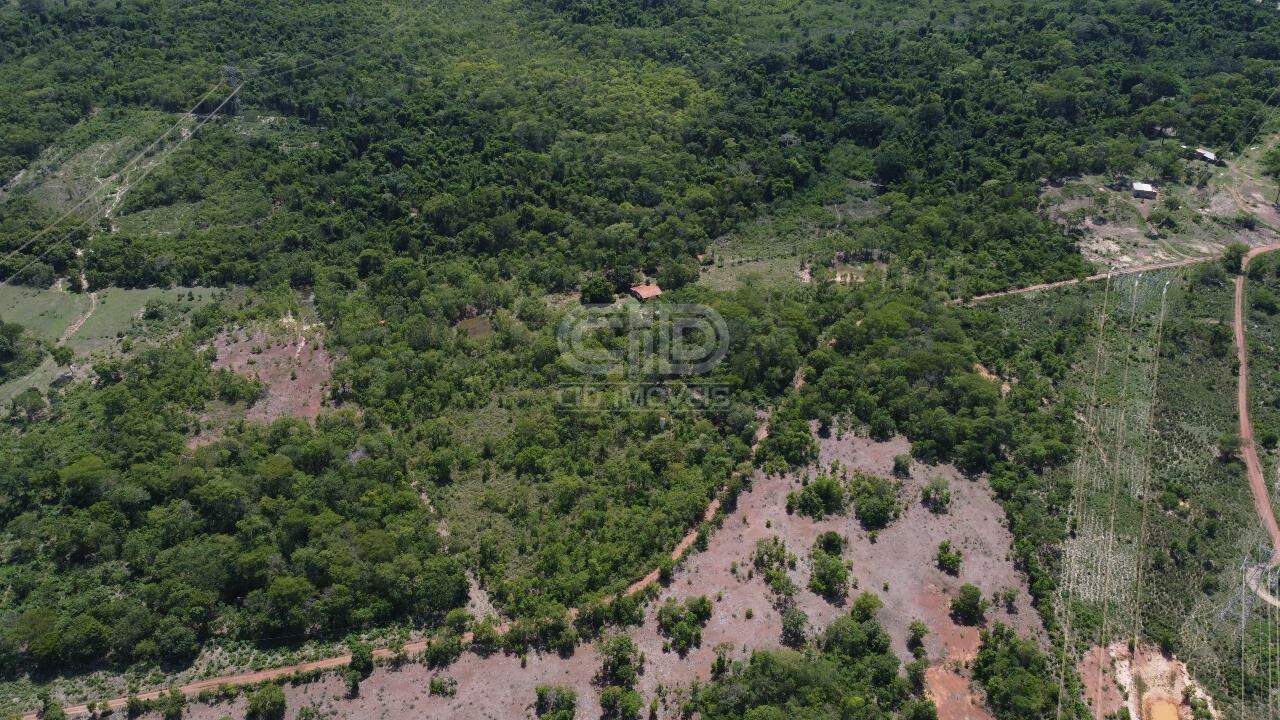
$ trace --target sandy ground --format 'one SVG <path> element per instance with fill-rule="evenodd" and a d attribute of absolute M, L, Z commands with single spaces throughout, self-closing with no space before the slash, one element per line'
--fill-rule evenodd
<path fill-rule="evenodd" d="M 1155 647 L 1140 647 L 1136 659 L 1124 642 L 1118 642 L 1106 648 L 1096 646 L 1090 649 L 1077 668 L 1086 687 L 1086 698 L 1096 717 L 1103 717 L 1126 706 L 1131 717 L 1140 720 L 1174 720 L 1191 717 L 1191 709 L 1183 699 L 1188 689 L 1196 696 L 1209 701 L 1208 696 L 1194 681 L 1184 663 L 1175 658 L 1163 656 Z M 1215 718 L 1221 716 L 1210 700 L 1209 707 Z"/>
<path fill-rule="evenodd" d="M 971 688 L 965 664 L 978 648 L 978 629 L 957 627 L 948 617 L 950 597 L 962 583 L 971 582 L 989 593 L 1005 587 L 1018 588 L 1014 614 L 996 609 L 989 615 L 1043 641 L 1043 632 L 1022 578 L 1009 560 L 1010 535 L 1003 525 L 1003 514 L 984 482 L 963 479 L 953 468 L 916 466 L 904 481 L 905 513 L 873 543 L 851 515 L 815 520 L 785 513 L 785 494 L 799 485 L 802 474 L 766 477 L 758 475 L 704 551 L 691 556 L 647 610 L 644 625 L 629 632 L 646 656 L 645 671 L 638 685 L 647 702 L 695 679 L 707 680 L 717 645 L 728 644 L 734 657 L 744 657 L 754 648 L 779 648 L 780 618 L 763 578 L 746 576 L 756 541 L 777 535 L 799 559 L 791 578 L 801 587 L 796 604 L 808 614 L 815 632 L 848 610 L 807 591 L 809 550 L 818 533 L 833 529 L 849 539 L 846 557 L 859 584 L 849 595 L 871 590 L 886 602 L 879 618 L 892 637 L 894 650 L 906 661 L 908 624 L 918 618 L 932 628 L 925 645 L 935 665 L 927 675 L 929 693 L 939 703 L 942 720 L 979 720 L 991 717 Z M 577 688 L 580 718 L 599 717 L 598 689 L 591 682 L 601 664 L 595 644 L 585 644 L 568 658 L 550 654 L 530 655 L 524 667 L 518 657 L 500 654 L 483 657 L 468 653 L 450 667 L 436 672 L 420 665 L 378 669 L 364 684 L 359 698 L 346 698 L 341 680 L 334 676 L 303 686 L 286 688 L 292 715 L 302 706 L 312 706 L 333 718 L 453 718 L 507 720 L 533 717 L 531 706 L 537 685 L 555 683 Z M 663 650 L 656 622 L 656 609 L 666 597 L 686 598 L 704 594 L 714 601 L 713 615 L 704 630 L 701 645 L 683 657 Z M 819 467 L 829 467 L 833 461 L 848 469 L 889 475 L 894 456 L 908 451 L 905 439 L 881 443 L 850 436 L 821 440 Z M 932 515 L 919 504 L 919 487 L 938 474 L 951 480 L 953 499 L 949 514 Z M 965 555 L 960 577 L 953 578 L 935 569 L 934 556 L 941 540 L 951 540 Z M 194 720 L 215 720 L 225 715 L 240 717 L 244 707 L 239 703 L 208 706 L 193 705 L 187 715 Z M 457 694 L 450 698 L 429 695 L 429 680 L 439 673 L 457 681 Z M 674 703 L 660 707 L 659 718 L 675 718 Z"/>

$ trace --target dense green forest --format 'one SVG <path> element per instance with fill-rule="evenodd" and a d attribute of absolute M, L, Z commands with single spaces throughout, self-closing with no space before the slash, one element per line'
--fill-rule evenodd
<path fill-rule="evenodd" d="M 405 620 L 431 626 L 466 602 L 470 572 L 507 616 L 527 621 L 529 644 L 562 647 L 599 628 L 565 624 L 566 609 L 612 597 L 655 565 L 750 462 L 776 470 L 815 459 L 809 423 L 852 422 L 877 438 L 906 435 L 916 458 L 986 475 L 1008 513 L 1018 559 L 1052 634 L 1053 568 L 1042 551 L 1065 538 L 1063 476 L 1075 432 L 1063 379 L 1091 321 L 1087 304 L 1072 298 L 1030 336 L 1011 331 L 1001 313 L 949 304 L 953 298 L 1091 272 L 1067 232 L 1037 212 L 1042 183 L 1082 174 L 1119 178 L 1152 166 L 1171 181 L 1184 170 L 1167 137 L 1232 151 L 1250 143 L 1280 74 L 1280 32 L 1271 9 L 1254 3 L 1162 0 L 866 2 L 496 0 L 476 3 L 23 0 L 0 8 L 0 270 L 4 282 L 43 287 L 83 272 L 88 287 L 247 286 L 247 299 L 201 309 L 167 342 L 94 366 L 89 380 L 33 399 L 0 435 L 0 671 L 7 677 L 188 661 L 214 637 L 289 643 Z M 551 391 L 580 379 L 557 345 L 556 327 L 577 300 L 606 300 L 649 277 L 664 287 L 664 302 L 707 304 L 726 320 L 728 356 L 702 381 L 726 388 L 727 403 L 710 414 L 627 408 L 623 387 L 601 413 L 563 407 Z M 321 419 L 235 424 L 208 447 L 186 447 L 209 403 L 245 406 L 263 394 L 258 384 L 212 366 L 211 339 L 221 330 L 305 306 L 317 312 L 337 362 Z M 862 717 L 929 717 L 902 682 L 875 682 L 898 663 L 879 645 L 846 658 L 840 644 L 878 628 L 837 626 L 828 632 L 818 656 L 762 655 L 730 671 L 701 697 L 703 717 L 775 717 L 790 701 L 757 688 L 762 677 L 796 675 L 790 691 L 814 718 L 853 701 L 878 708 Z M 855 191 L 872 195 L 877 212 L 842 219 L 810 248 L 813 261 L 884 259 L 886 265 L 852 288 L 824 282 L 717 291 L 698 284 L 699 259 L 717 240 L 778 209 L 833 207 Z M 1045 663 L 998 630 L 978 662 L 985 677 L 1038 675 L 1011 694 L 1037 695 Z M 46 351 L 17 325 L 0 325 L 0 380 L 26 373 Z M 974 369 L 977 361 L 1020 379 L 1006 396 Z M 754 456 L 750 447 L 764 407 L 773 407 L 772 432 Z M 493 332 L 471 337 L 457 323 L 482 316 Z M 80 178 L 69 170 L 83 157 L 104 158 Z M 148 142 L 175 121 L 184 127 L 152 148 Z M 802 366 L 807 385 L 787 391 Z"/>

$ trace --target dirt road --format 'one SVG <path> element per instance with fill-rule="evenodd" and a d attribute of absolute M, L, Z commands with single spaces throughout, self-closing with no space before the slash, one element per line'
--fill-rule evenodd
<path fill-rule="evenodd" d="M 1242 443 L 1241 452 L 1245 461 L 1247 473 L 1257 512 L 1271 540 L 1273 551 L 1270 564 L 1274 566 L 1280 564 L 1280 526 L 1277 522 L 1255 443 L 1254 431 L 1249 412 L 1248 395 L 1249 378 L 1244 306 L 1245 270 L 1252 259 L 1261 254 L 1280 249 L 1280 243 L 1251 249 L 1244 257 L 1240 274 L 1236 279 L 1234 303 L 1234 333 L 1239 364 L 1237 400 L 1238 404 L 1239 432 Z"/>
<path fill-rule="evenodd" d="M 227 686 L 240 687 L 282 679 L 293 675 L 326 670 L 334 670 L 347 666 L 351 660 L 350 653 L 324 659 L 263 670 L 199 680 L 176 688 L 189 699 L 203 691 Z M 670 552 L 671 559 L 677 563 L 692 548 L 698 537 L 700 527 L 693 527 Z M 659 569 L 655 568 L 625 589 L 625 595 L 631 596 L 642 592 L 659 581 Z M 96 702 L 99 712 L 105 706 L 115 711 L 126 708 L 128 697 L 118 697 Z M 428 640 L 404 644 L 400 651 L 409 656 L 426 651 Z M 704 523 L 714 519 L 722 504 L 718 495 L 708 504 L 702 519 Z M 769 432 L 769 420 L 767 414 L 757 431 L 752 447 L 753 453 Z M 90 712 L 86 703 L 63 707 L 68 716 L 86 715 Z M 374 659 L 390 659 L 397 652 L 389 648 L 380 648 L 373 651 Z M 803 365 L 793 375 L 792 387 L 798 388 L 804 385 Z M 142 700 L 154 700 L 163 693 L 159 689 L 135 695 Z M 22 715 L 22 720 L 38 720 L 38 713 L 33 712 Z M 462 636 L 463 645 L 468 646 L 472 639 L 471 632 Z M 569 612 L 570 618 L 576 618 L 579 608 L 572 608 Z M 495 629 L 504 633 L 509 627 L 504 623 Z"/>
<path fill-rule="evenodd" d="M 975 296 L 964 304 L 970 304 L 992 299 L 1070 286 L 1085 282 L 1104 280 L 1109 276 L 1119 276 L 1188 266 L 1216 260 L 1222 256 L 1216 254 L 1190 258 L 1182 260 L 1127 267 L 1085 277 L 1040 284 Z M 1256 250 L 1265 251 L 1276 246 L 1266 246 Z M 957 300 L 952 304 L 960 304 L 965 302 Z"/>

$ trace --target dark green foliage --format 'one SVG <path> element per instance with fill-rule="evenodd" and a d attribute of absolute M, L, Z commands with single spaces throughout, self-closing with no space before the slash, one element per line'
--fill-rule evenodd
<path fill-rule="evenodd" d="M 846 506 L 846 493 L 842 484 L 837 479 L 823 475 L 810 481 L 798 492 L 789 493 L 787 500 L 787 509 L 819 520 L 829 514 L 841 514 Z"/>
<path fill-rule="evenodd" d="M 1041 601 L 1052 587 L 1040 550 L 1062 539 L 1059 489 L 1043 473 L 1069 456 L 1072 420 L 1056 400 L 1085 314 L 1071 297 L 1050 311 L 1030 341 L 1011 331 L 998 310 L 949 306 L 942 299 L 1086 271 L 1072 239 L 1039 213 L 1040 178 L 1133 171 L 1141 159 L 1179 170 L 1159 157 L 1163 126 L 1191 141 L 1237 151 L 1273 86 L 1279 34 L 1268 7 L 1205 3 L 1000 2 L 975 8 L 902 8 L 873 3 L 777 4 L 547 0 L 493 10 L 469 4 L 395 9 L 364 3 L 179 4 L 159 12 L 144 4 L 23 1 L 0 12 L 0 179 L 8 179 L 48 149 L 52 158 L 121 140 L 128 153 L 145 148 L 144 114 L 186 112 L 229 64 L 253 77 L 236 101 L 130 191 L 118 212 L 141 229 L 61 231 L 5 262 L 0 277 L 41 287 L 85 264 L 91 286 L 243 283 L 264 294 L 292 288 L 311 294 L 340 361 L 328 400 L 360 413 L 228 431 L 224 442 L 190 453 L 182 446 L 209 400 L 251 400 L 261 389 L 209 368 L 193 342 L 94 366 L 98 382 L 56 400 L 30 390 L 14 398 L 15 431 L 0 441 L 4 563 L 0 670 L 7 674 L 191 657 L 210 634 L 301 639 L 404 618 L 434 624 L 464 600 L 468 566 L 522 630 L 511 643 L 562 648 L 569 640 L 564 609 L 616 593 L 666 555 L 750 448 L 756 408 L 777 402 L 803 361 L 807 386 L 781 400 L 755 460 L 771 471 L 810 463 L 817 455 L 808 422 L 847 418 L 879 439 L 905 434 L 917 459 L 986 474 L 1008 512 L 1018 557 Z M 714 303 L 731 327 L 732 350 L 712 377 L 733 389 L 732 408 L 712 418 L 649 412 L 574 413 L 543 397 L 570 378 L 554 336 L 557 314 L 543 294 L 579 289 L 585 302 L 603 300 L 645 277 L 655 277 L 680 300 Z M 821 254 L 887 262 L 887 270 L 858 287 L 709 294 L 694 283 L 693 255 L 764 210 L 843 203 L 850 181 L 864 181 L 877 213 L 832 224 Z M 57 214 L 46 196 L 22 188 L 0 200 L 0 250 L 14 249 Z M 1205 505 L 1161 547 L 1158 570 L 1171 576 L 1200 563 L 1218 520 Z M 890 524 L 902 505 L 889 486 L 864 482 L 852 494 L 859 518 L 869 530 Z M 1229 356 L 1230 334 L 1222 324 L 1189 329 L 1183 339 L 1212 359 Z M 458 534 L 446 549 L 420 496 L 438 497 Z M 1007 398 L 972 369 L 976 360 L 1019 377 Z M 617 601 L 592 627 L 634 621 L 638 606 Z M 1159 492 L 1171 511 L 1200 490 L 1172 483 Z M 477 317 L 493 320 L 493 336 L 472 338 L 454 326 Z M 762 570 L 781 595 L 788 585 L 786 558 Z M 1222 266 L 1199 270 L 1201 288 L 1226 287 Z M 193 218 L 180 232 L 147 224 L 168 214 Z M 0 372 L 15 375 L 32 364 L 31 352 Z"/>
<path fill-rule="evenodd" d="M 959 590 L 956 596 L 952 599 L 950 609 L 952 618 L 958 623 L 965 625 L 978 625 L 984 621 L 988 602 L 982 597 L 982 593 L 976 586 L 966 583 Z"/>
<path fill-rule="evenodd" d="M 839 555 L 832 555 L 821 549 L 815 549 L 811 556 L 812 569 L 808 587 L 815 593 L 833 601 L 843 600 L 847 592 L 849 579 L 848 570 Z"/>
<path fill-rule="evenodd" d="M 616 686 L 608 686 L 601 691 L 600 704 L 604 713 L 602 717 L 606 720 L 639 720 L 641 710 L 643 706 L 643 698 L 635 689 Z"/>
<path fill-rule="evenodd" d="M 950 541 L 943 541 L 938 548 L 936 556 L 936 562 L 939 569 L 948 574 L 954 576 L 958 576 L 960 570 L 962 559 L 962 553 L 958 549 L 954 549 Z"/>
<path fill-rule="evenodd" d="M 67 716 L 60 702 L 56 701 L 48 689 L 41 689 L 39 697 L 40 706 L 37 712 L 37 717 L 41 720 L 66 720 Z"/>
<path fill-rule="evenodd" d="M 795 606 L 788 606 L 782 611 L 781 618 L 782 623 L 781 640 L 782 644 L 788 647 L 797 648 L 804 646 L 807 641 L 808 625 L 809 621 L 806 613 Z"/>
<path fill-rule="evenodd" d="M 796 557 L 789 553 L 780 538 L 775 536 L 768 539 L 758 541 L 753 556 L 753 564 L 757 572 L 761 573 L 770 588 L 775 594 L 777 602 L 785 604 L 793 597 L 798 588 L 788 575 L 788 570 L 795 567 Z"/>
<path fill-rule="evenodd" d="M 0 321 L 0 383 L 19 377 L 29 372 L 39 364 L 46 351 L 45 345 L 27 333 L 21 324 Z"/>
<path fill-rule="evenodd" d="M 181 691 L 175 687 L 163 693 L 153 702 L 153 709 L 160 714 L 163 720 L 181 720 L 188 701 Z"/>
<path fill-rule="evenodd" d="M 822 635 L 817 648 L 803 654 L 791 651 L 769 652 L 756 650 L 748 660 L 732 662 L 721 676 L 703 689 L 694 699 L 693 705 L 706 720 L 782 720 L 786 718 L 821 718 L 850 717 L 884 720 L 895 718 L 922 720 L 936 717 L 932 703 L 913 697 L 908 681 L 899 675 L 899 660 L 891 653 L 889 636 L 874 619 L 858 620 L 851 617 L 838 618 Z"/>
<path fill-rule="evenodd" d="M 248 697 L 246 714 L 249 720 L 283 720 L 286 710 L 286 699 L 283 691 L 279 685 L 269 682 L 251 693 Z"/>
<path fill-rule="evenodd" d="M 796 407 L 789 405 L 776 412 L 771 419 L 769 434 L 760 445 L 756 457 L 756 462 L 767 470 L 779 472 L 791 467 L 804 466 L 817 458 L 817 447 L 809 427 L 809 423 Z"/>
<path fill-rule="evenodd" d="M 633 641 L 626 635 L 619 634 L 610 637 L 603 642 L 600 647 L 602 666 L 598 679 L 601 684 L 619 686 L 628 688 L 634 685 L 643 666 L 643 657 Z"/>
<path fill-rule="evenodd" d="M 667 637 L 671 648 L 682 656 L 690 650 L 701 645 L 701 630 L 711 615 L 712 603 L 705 595 L 691 598 L 683 603 L 669 597 L 658 610 L 657 618 L 660 632 Z"/>
<path fill-rule="evenodd" d="M 839 556 L 843 551 L 847 543 L 846 539 L 839 534 L 833 531 L 825 531 L 816 538 L 814 545 L 815 550 L 820 550 L 830 555 Z"/>
<path fill-rule="evenodd" d="M 859 474 L 852 481 L 852 493 L 856 516 L 865 530 L 882 530 L 898 517 L 901 510 L 898 493 L 899 485 L 894 481 L 879 477 Z"/>
<path fill-rule="evenodd" d="M 535 712 L 540 720 L 574 720 L 576 714 L 577 696 L 576 691 L 570 687 L 554 685 L 540 685 L 536 689 Z"/>
<path fill-rule="evenodd" d="M 314 429 L 304 423 L 284 421 L 270 428 L 250 427 L 234 441 L 234 453 L 221 450 L 183 458 L 183 439 L 192 413 L 224 388 L 242 383 L 232 375 L 210 372 L 190 347 L 147 350 L 128 363 L 99 363 L 100 387 L 76 389 L 59 407 L 58 412 L 21 436 L 7 436 L 3 453 L 21 462 L 6 465 L 0 480 L 10 501 L 3 513 L 9 531 L 24 539 L 4 574 L 22 590 L 6 599 L 17 612 L 4 634 L 19 640 L 33 666 L 69 668 L 108 658 L 123 662 L 192 656 L 213 625 L 229 622 L 230 631 L 247 636 L 320 634 L 406 613 L 440 613 L 465 602 L 467 587 L 460 563 L 442 553 L 430 517 L 396 468 L 395 452 L 361 467 L 338 461 L 358 442 L 359 430 L 350 418 L 336 417 Z M 86 587 L 82 594 L 67 594 L 66 587 Z"/>
<path fill-rule="evenodd" d="M 457 680 L 450 676 L 438 675 L 433 677 L 429 680 L 428 689 L 430 695 L 450 698 L 455 696 L 457 692 Z"/>
<path fill-rule="evenodd" d="M 1229 274 L 1240 274 L 1242 269 L 1243 259 L 1249 249 L 1248 245 L 1238 242 L 1232 242 L 1225 247 L 1221 261 L 1222 265 Z"/>
<path fill-rule="evenodd" d="M 909 633 L 907 646 L 917 658 L 925 656 L 924 640 L 928 634 L 929 630 L 927 626 L 920 620 L 913 620 L 909 626 Z"/>
<path fill-rule="evenodd" d="M 989 705 L 1000 720 L 1038 720 L 1052 714 L 1059 691 L 1052 679 L 1053 673 L 1050 659 L 1033 640 L 1019 638 L 1014 630 L 997 622 L 994 627 L 982 632 L 981 646 L 974 665 L 974 676 L 986 690 Z"/>

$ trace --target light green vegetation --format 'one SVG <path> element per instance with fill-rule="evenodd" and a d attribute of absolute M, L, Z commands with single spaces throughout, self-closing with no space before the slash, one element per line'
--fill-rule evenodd
<path fill-rule="evenodd" d="M 110 288 L 98 292 L 96 304 L 91 301 L 89 294 L 50 289 L 43 290 L 20 286 L 0 286 L 0 318 L 23 325 L 43 340 L 65 346 L 74 352 L 73 364 L 82 366 L 126 353 L 125 347 L 158 343 L 175 336 L 186 328 L 192 311 L 212 302 L 225 291 L 208 288 L 160 288 L 132 289 Z M 43 392 L 70 370 L 47 356 L 36 369 L 25 375 L 0 385 L 0 406 L 5 406 L 20 393 L 32 387 Z"/>
<path fill-rule="evenodd" d="M 1018 336 L 1033 344 L 1041 333 L 1074 317 L 1088 338 L 1060 356 L 1061 385 L 1076 409 L 1077 442 L 1074 461 L 1050 473 L 1051 486 L 1064 495 L 1055 503 L 1070 522 L 1073 537 L 1044 556 L 1056 569 L 1055 607 L 1062 629 L 1070 623 L 1070 654 L 1094 644 L 1126 639 L 1136 633 L 1187 660 L 1198 677 L 1226 704 L 1225 690 L 1239 686 L 1231 667 L 1238 667 L 1239 630 L 1222 622 L 1221 607 L 1238 600 L 1239 566 L 1260 537 L 1241 461 L 1229 449 L 1236 429 L 1234 357 L 1230 329 L 1232 290 L 1230 278 L 1216 262 L 1189 269 L 1115 278 L 1109 288 L 1102 282 L 996 301 Z"/>
<path fill-rule="evenodd" d="M 699 282 L 710 289 L 727 290 L 744 286 L 758 288 L 803 282 L 806 268 L 810 279 L 837 274 L 861 279 L 870 265 L 832 262 L 835 252 L 849 246 L 863 223 L 880 215 L 886 209 L 876 198 L 874 188 L 863 180 L 869 175 L 868 169 L 837 161 L 846 147 L 842 145 L 833 150 L 827 162 L 830 173 L 805 195 L 770 215 L 745 224 L 734 232 L 718 238 L 707 247 L 707 258 Z"/>
<path fill-rule="evenodd" d="M 182 137 L 176 128 L 166 139 L 152 146 L 156 139 L 184 118 L 180 115 L 151 110 L 113 109 L 95 111 L 65 133 L 23 172 L 18 180 L 9 184 L 0 195 L 0 201 L 12 195 L 26 195 L 39 205 L 60 214 L 74 209 L 77 220 L 95 217 L 112 201 L 111 195 L 120 185 L 113 177 L 127 170 L 122 177 L 136 177 L 139 170 L 154 164 L 158 157 L 157 151 L 173 145 Z M 194 121 L 189 119 L 181 123 L 187 127 L 194 125 Z M 92 197 L 89 202 L 81 203 L 82 199 Z"/>
<path fill-rule="evenodd" d="M 40 289 L 9 284 L 0 286 L 0 317 L 7 321 L 20 323 L 31 332 L 45 340 L 55 342 L 61 339 L 68 326 L 86 311 L 90 303 L 87 295 L 60 290 Z"/>

